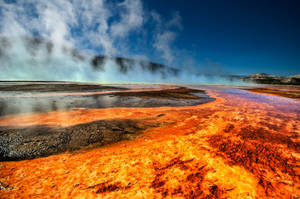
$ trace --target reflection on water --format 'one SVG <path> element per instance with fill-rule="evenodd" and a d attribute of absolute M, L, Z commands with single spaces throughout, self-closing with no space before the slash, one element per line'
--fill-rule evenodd
<path fill-rule="evenodd" d="M 90 95 L 56 95 L 52 95 L 40 97 L 32 94 L 32 92 L 18 92 L 0 91 L 0 116 L 23 113 L 38 112 L 47 112 L 61 110 L 68 110 L 74 108 L 97 108 L 120 107 L 148 107 L 171 106 L 189 106 L 204 103 L 211 101 L 205 93 L 192 93 L 195 95 L 200 97 L 202 99 L 192 100 L 164 99 L 158 99 L 152 98 L 144 99 L 132 96 L 122 97 L 112 94 L 95 94 L 91 93 Z M 193 85 L 188 87 L 201 89 L 209 91 L 221 96 L 229 101 L 233 98 L 241 101 L 245 100 L 249 101 L 258 102 L 277 109 L 277 110 L 300 113 L 300 104 L 298 100 L 282 97 L 251 92 L 228 86 L 203 86 L 205 85 L 197 86 Z M 137 85 L 131 84 L 121 86 L 134 89 L 144 88 L 147 85 Z M 154 88 L 165 87 L 158 85 L 152 85 L 148 84 L 146 88 Z"/>
<path fill-rule="evenodd" d="M 258 102 L 266 105 L 281 111 L 300 113 L 300 102 L 299 100 L 285 97 L 260 93 L 255 93 L 237 88 L 235 88 L 227 86 L 192 86 L 192 88 L 198 88 L 212 91 L 212 92 L 222 96 L 230 101 L 231 98 L 235 98 L 236 100 Z"/>
<path fill-rule="evenodd" d="M 75 95 L 55 95 L 55 93 L 43 93 L 43 96 L 32 95 L 32 92 L 2 92 L 6 94 L 5 95 L 0 92 L 1 95 L 0 100 L 0 116 L 23 113 L 49 112 L 53 111 L 62 110 L 69 110 L 75 108 L 99 108 L 122 107 L 161 107 L 190 106 L 197 105 L 209 102 L 214 101 L 214 98 L 210 98 L 207 94 L 203 93 L 199 94 L 192 93 L 200 97 L 197 99 L 189 99 L 184 97 L 179 99 L 175 97 L 165 98 L 151 97 L 147 97 L 127 96 L 118 95 L 118 93 L 111 92 L 102 93 L 100 94 L 92 92 L 87 94 L 83 93 L 72 93 Z M 134 85 L 130 85 L 131 88 L 135 87 Z M 145 90 L 138 90 L 141 91 L 147 91 Z M 139 85 L 135 86 L 139 88 Z"/>

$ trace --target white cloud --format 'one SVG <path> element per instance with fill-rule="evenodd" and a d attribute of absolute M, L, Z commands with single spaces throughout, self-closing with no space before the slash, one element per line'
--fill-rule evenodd
<path fill-rule="evenodd" d="M 155 11 L 148 11 L 143 5 L 142 0 L 125 0 L 120 3 L 104 0 L 19 0 L 13 3 L 8 3 L 4 0 L 0 0 L 0 37 L 4 36 L 11 39 L 9 40 L 14 43 L 11 49 L 5 49 L 7 56 L 11 58 L 0 62 L 1 73 L 0 77 L 12 76 L 10 78 L 28 79 L 32 78 L 47 79 L 53 79 L 53 75 L 58 81 L 65 78 L 68 80 L 82 80 L 97 79 L 98 75 L 91 71 L 88 60 L 84 63 L 76 63 L 70 56 L 66 58 L 64 48 L 75 49 L 81 52 L 85 52 L 91 56 L 97 54 L 101 54 L 111 56 L 119 56 L 136 58 L 149 60 L 149 56 L 146 52 L 150 52 L 150 56 L 155 53 L 169 64 L 174 61 L 174 52 L 173 45 L 177 36 L 177 32 L 182 29 L 181 17 L 178 12 L 173 13 L 172 17 L 169 21 L 165 21 L 162 16 Z M 28 51 L 24 38 L 40 36 L 46 40 L 54 43 L 52 55 L 48 55 L 44 49 L 37 53 L 38 56 L 32 56 Z M 132 43 L 131 39 L 133 34 L 136 39 L 137 43 Z"/>
<path fill-rule="evenodd" d="M 110 31 L 113 37 L 125 37 L 132 31 L 138 30 L 138 29 L 142 27 L 144 19 L 143 13 L 143 9 L 142 4 L 140 0 L 126 0 L 118 5 L 125 11 L 120 14 L 120 21 L 117 22 L 112 25 Z"/>
<path fill-rule="evenodd" d="M 182 29 L 181 17 L 178 12 L 175 12 L 170 20 L 166 22 L 164 22 L 161 18 L 156 12 L 152 12 L 152 16 L 155 22 L 156 20 L 157 22 L 157 26 L 156 33 L 154 38 L 153 47 L 161 54 L 162 58 L 166 60 L 168 64 L 174 64 L 174 57 L 176 53 L 175 53 L 172 45 L 175 40 L 177 36 L 177 32 Z"/>
<path fill-rule="evenodd" d="M 173 32 L 169 31 L 165 31 L 161 33 L 157 33 L 154 44 L 153 45 L 158 51 L 162 52 L 162 56 L 169 64 L 173 62 L 173 60 L 174 56 L 172 52 L 171 45 L 175 39 L 176 38 L 176 34 Z"/>
<path fill-rule="evenodd" d="M 148 29 L 156 29 L 157 31 L 153 37 L 154 41 L 148 43 L 154 43 L 153 47 L 161 54 L 162 52 L 162 58 L 168 61 L 172 60 L 172 55 L 171 46 L 175 39 L 176 35 L 176 31 L 182 29 L 181 18 L 178 12 L 173 13 L 172 19 L 165 23 L 157 12 L 145 10 L 141 0 L 125 0 L 118 4 L 103 0 L 53 0 L 49 1 L 37 0 L 20 0 L 13 3 L 7 3 L 3 0 L 0 0 L 0 8 L 2 14 L 0 24 L 0 35 L 12 37 L 30 36 L 34 33 L 52 41 L 59 46 L 65 45 L 72 46 L 80 50 L 102 49 L 103 54 L 112 56 L 117 55 L 121 55 L 126 56 L 131 55 L 130 48 L 131 44 L 127 42 L 132 32 L 136 34 L 145 31 L 144 25 L 150 22 L 147 16 L 151 16 L 155 27 Z"/>

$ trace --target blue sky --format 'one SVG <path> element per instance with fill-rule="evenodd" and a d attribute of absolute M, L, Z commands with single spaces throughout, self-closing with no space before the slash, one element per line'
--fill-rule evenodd
<path fill-rule="evenodd" d="M 262 72 L 277 75 L 289 75 L 300 74 L 300 1 L 266 0 L 191 0 L 187 1 L 177 0 L 64 0 L 20 0 L 16 1 L 10 0 L 0 0 L 0 36 L 9 38 L 13 41 L 21 41 L 14 43 L 15 47 L 6 52 L 7 56 L 12 58 L 18 54 L 21 62 L 23 57 L 30 59 L 41 65 L 41 72 L 47 57 L 43 59 L 33 58 L 24 51 L 18 50 L 24 37 L 40 36 L 51 41 L 61 48 L 67 46 L 74 48 L 88 55 L 102 55 L 126 57 L 137 59 L 145 59 L 181 69 L 194 73 L 227 74 L 245 75 Z M 8 74 L 20 70 L 18 65 L 6 64 L 2 62 L 0 66 L 9 69 Z M 53 56 L 53 60 L 64 60 L 63 52 L 57 51 Z M 24 67 L 29 70 L 31 66 L 29 61 Z M 40 55 L 44 55 L 41 50 Z"/>
<path fill-rule="evenodd" d="M 236 74 L 246 74 L 260 72 L 264 72 L 279 75 L 291 75 L 300 73 L 300 1 L 256 0 L 198 0 L 193 1 L 155 0 L 146 0 L 145 3 L 149 8 L 154 9 L 166 17 L 173 11 L 178 11 L 182 19 L 183 28 L 178 37 L 176 43 L 176 47 L 186 49 L 193 52 L 195 59 L 199 62 L 207 59 L 220 64 L 223 70 Z"/>

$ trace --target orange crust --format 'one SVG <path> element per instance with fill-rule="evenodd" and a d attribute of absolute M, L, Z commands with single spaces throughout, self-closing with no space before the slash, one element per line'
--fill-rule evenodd
<path fill-rule="evenodd" d="M 78 151 L 74 153 L 65 153 L 37 159 L 13 162 L 0 162 L 0 182 L 4 189 L 0 190 L 0 198 L 172 198 L 296 198 L 300 196 L 299 184 L 299 133 L 300 125 L 298 115 L 293 112 L 281 112 L 275 106 L 233 97 L 229 95 L 216 92 L 208 91 L 209 95 L 218 99 L 214 102 L 192 107 L 131 108 L 81 109 L 64 112 L 58 112 L 4 117 L 0 119 L 0 126 L 13 125 L 24 126 L 40 124 L 59 126 L 67 126 L 104 119 L 127 118 L 142 118 L 157 117 L 157 121 L 165 125 L 147 130 L 134 141 L 125 141 L 108 146 L 87 151 Z"/>

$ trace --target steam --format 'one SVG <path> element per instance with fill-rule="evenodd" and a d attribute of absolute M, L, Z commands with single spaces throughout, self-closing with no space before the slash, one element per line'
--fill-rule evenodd
<path fill-rule="evenodd" d="M 114 82 L 158 82 L 193 83 L 216 83 L 216 79 L 207 78 L 198 74 L 194 74 L 183 68 L 171 68 L 160 65 L 154 65 L 150 62 L 152 54 L 156 55 L 159 62 L 175 67 L 177 60 L 174 46 L 178 33 L 183 29 L 181 15 L 177 11 L 167 20 L 154 11 L 145 9 L 141 0 L 125 0 L 120 2 L 101 0 L 54 0 L 50 1 L 32 0 L 20 0 L 16 1 L 0 0 L 0 80 L 42 80 Z M 123 57 L 134 58 L 135 61 L 125 60 L 121 61 L 113 57 Z M 223 83 L 227 80 L 218 78 Z M 106 56 L 98 58 L 98 54 Z"/>
<path fill-rule="evenodd" d="M 175 30 L 182 30 L 181 17 L 177 11 L 173 16 L 173 18 L 166 24 L 165 28 L 161 28 L 161 20 L 159 16 L 160 15 L 153 13 L 154 17 L 159 24 L 160 26 L 155 37 L 154 43 L 153 45 L 155 49 L 162 53 L 162 57 L 166 60 L 168 64 L 173 64 L 174 62 L 174 54 L 171 49 L 172 45 L 175 40 L 177 35 L 175 31 L 171 31 L 172 29 Z"/>

